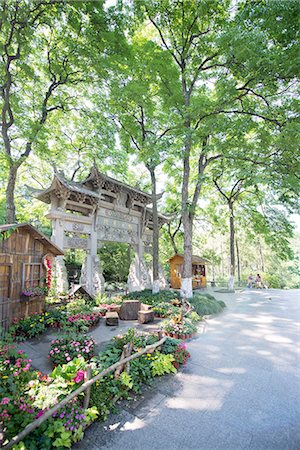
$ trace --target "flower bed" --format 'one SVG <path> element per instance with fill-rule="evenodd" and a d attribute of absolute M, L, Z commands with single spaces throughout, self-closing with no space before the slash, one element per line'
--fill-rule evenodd
<path fill-rule="evenodd" d="M 80 321 L 81 322 L 85 324 L 89 328 L 95 325 L 99 322 L 100 318 L 104 315 L 102 312 L 93 312 L 89 313 L 78 313 L 70 316 L 67 318 L 67 322 L 75 324 Z"/>
<path fill-rule="evenodd" d="M 151 353 L 145 354 L 130 362 L 130 373 L 124 371 L 118 374 L 111 373 L 91 386 L 90 408 L 83 410 L 82 396 L 76 397 L 71 401 L 61 408 L 35 430 L 25 437 L 21 443 L 17 445 L 16 449 L 40 449 L 49 450 L 55 448 L 70 448 L 72 444 L 82 439 L 85 428 L 97 418 L 105 419 L 110 412 L 114 410 L 117 400 L 126 398 L 133 393 L 139 393 L 143 384 L 151 381 L 153 377 L 176 372 L 175 364 L 185 364 L 189 356 L 184 344 L 172 339 L 167 339 L 162 346 L 161 351 L 156 350 Z M 82 356 L 62 365 L 58 365 L 49 375 L 43 375 L 36 371 L 32 370 L 31 362 L 23 353 L 8 345 L 4 346 L 0 352 L 0 374 L 2 382 L 0 388 L 0 428 L 3 434 L 3 439 L 0 443 L 4 445 L 27 425 L 32 422 L 80 386 L 86 380 L 86 362 L 83 357 L 89 356 L 94 345 L 92 340 L 83 336 L 81 341 L 76 337 L 77 341 L 57 340 L 51 342 L 56 355 L 60 355 L 66 349 L 64 345 L 75 348 L 77 357 L 81 342 L 85 347 L 81 350 Z M 157 335 L 147 335 L 139 334 L 134 330 L 130 330 L 123 336 L 119 336 L 113 339 L 105 351 L 101 352 L 97 358 L 93 358 L 91 365 L 93 377 L 97 374 L 114 363 L 119 361 L 124 345 L 130 342 L 134 353 L 147 345 L 155 343 L 158 339 Z M 62 360 L 67 359 L 66 353 L 70 355 L 72 350 L 69 350 L 63 354 Z"/>
<path fill-rule="evenodd" d="M 83 358 L 75 360 L 63 366 L 57 368 L 48 376 L 43 376 L 38 372 L 32 369 L 31 362 L 22 351 L 17 351 L 13 345 L 5 345 L 0 353 L 0 372 L 1 376 L 0 397 L 0 428 L 3 434 L 0 443 L 4 445 L 16 435 L 27 425 L 43 415 L 45 411 L 57 403 L 74 390 L 84 381 L 85 365 Z M 72 444 L 83 438 L 83 429 L 96 419 L 98 412 L 94 407 L 83 410 L 81 398 L 75 398 L 46 421 L 35 430 L 25 437 L 21 443 L 13 447 L 17 449 L 38 449 L 49 450 L 53 448 L 70 448 Z"/>
<path fill-rule="evenodd" d="M 90 337 L 86 335 L 78 335 L 73 337 L 66 335 L 66 336 L 56 339 L 51 342 L 51 348 L 49 353 L 49 357 L 53 364 L 57 365 L 66 363 L 70 361 L 75 358 L 83 357 L 85 360 L 89 360 L 93 355 L 95 345 L 95 341 Z"/>

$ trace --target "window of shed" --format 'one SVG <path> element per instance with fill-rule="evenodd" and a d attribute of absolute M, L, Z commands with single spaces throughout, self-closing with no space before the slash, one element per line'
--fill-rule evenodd
<path fill-rule="evenodd" d="M 40 263 L 24 263 L 23 265 L 22 282 L 22 288 L 24 289 L 28 289 L 34 287 L 40 286 L 42 281 L 43 272 L 42 271 L 42 264 Z"/>

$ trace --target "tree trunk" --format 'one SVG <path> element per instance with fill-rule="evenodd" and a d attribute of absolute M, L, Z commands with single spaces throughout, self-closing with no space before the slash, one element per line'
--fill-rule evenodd
<path fill-rule="evenodd" d="M 234 244 L 235 238 L 234 221 L 233 206 L 231 202 L 228 202 L 229 209 L 230 213 L 230 217 L 229 221 L 230 225 L 230 276 L 228 286 L 230 290 L 234 289 L 234 285 L 235 267 L 235 257 Z"/>
<path fill-rule="evenodd" d="M 18 166 L 11 165 L 9 169 L 8 182 L 7 181 L 6 196 L 6 222 L 7 224 L 11 224 L 16 222 L 16 211 L 15 206 L 14 197 L 18 167 Z"/>
<path fill-rule="evenodd" d="M 193 225 L 189 214 L 187 210 L 182 216 L 182 220 L 184 229 L 184 256 L 183 273 L 181 283 L 182 281 L 181 290 L 181 294 L 183 297 L 190 298 L 193 296 L 192 285 L 192 236 L 193 238 L 192 229 Z"/>
<path fill-rule="evenodd" d="M 261 271 L 264 272 L 264 259 L 262 249 L 261 242 L 259 238 L 258 240 L 259 248 L 261 263 Z"/>
<path fill-rule="evenodd" d="M 240 286 L 241 283 L 241 273 L 240 262 L 239 247 L 237 237 L 236 240 L 236 248 L 237 262 L 238 278 L 238 282 Z"/>
<path fill-rule="evenodd" d="M 158 293 L 160 289 L 159 282 L 159 231 L 158 216 L 157 205 L 156 184 L 155 169 L 147 167 L 150 172 L 152 188 L 152 200 L 153 222 L 153 242 L 152 246 L 153 266 L 153 281 L 152 292 L 153 294 Z"/>

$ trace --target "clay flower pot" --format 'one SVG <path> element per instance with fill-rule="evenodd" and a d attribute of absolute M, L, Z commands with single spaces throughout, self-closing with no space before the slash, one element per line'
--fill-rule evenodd
<path fill-rule="evenodd" d="M 172 361 L 173 366 L 177 369 L 179 368 L 179 362 L 175 361 Z"/>

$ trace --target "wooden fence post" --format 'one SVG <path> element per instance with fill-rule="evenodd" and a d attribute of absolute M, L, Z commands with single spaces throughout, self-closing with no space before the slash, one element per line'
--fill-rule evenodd
<path fill-rule="evenodd" d="M 84 396 L 83 407 L 85 409 L 87 409 L 89 406 L 90 396 L 91 386 L 85 390 Z M 85 381 L 87 381 L 91 379 L 92 375 L 92 369 L 90 364 L 89 363 L 86 367 L 86 374 Z"/>

